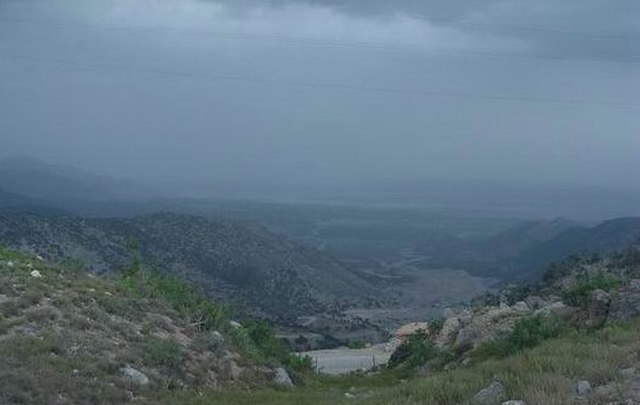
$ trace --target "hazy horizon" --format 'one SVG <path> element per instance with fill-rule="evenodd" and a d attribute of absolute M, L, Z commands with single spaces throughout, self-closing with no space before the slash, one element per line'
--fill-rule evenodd
<path fill-rule="evenodd" d="M 131 179 L 186 195 L 210 195 L 211 189 L 245 196 L 269 194 L 293 199 L 315 194 L 333 200 L 348 191 L 420 202 L 421 187 L 445 184 L 489 184 L 491 189 L 509 188 L 513 190 L 563 189 L 569 199 L 573 190 L 616 190 L 617 204 L 637 214 L 640 137 L 640 53 L 634 51 L 640 43 L 639 3 L 627 0 L 614 7 L 603 1 L 526 2 L 522 1 L 441 1 L 426 5 L 417 1 L 382 2 L 376 1 L 160 1 L 128 2 L 123 0 L 2 1 L 0 48 L 0 108 L 1 158 L 24 156 L 72 166 L 102 175 Z M 582 203 L 577 195 L 566 206 Z"/>

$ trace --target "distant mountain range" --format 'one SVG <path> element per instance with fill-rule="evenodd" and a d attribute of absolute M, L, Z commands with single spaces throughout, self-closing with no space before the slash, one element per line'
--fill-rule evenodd
<path fill-rule="evenodd" d="M 147 187 L 130 180 L 113 178 L 108 176 L 103 176 L 83 171 L 74 167 L 49 163 L 35 159 L 23 157 L 8 159 L 0 161 L 0 187 L 4 192 L 17 194 L 25 198 L 56 203 L 75 201 L 135 200 L 145 199 L 157 196 L 156 192 Z"/>
<path fill-rule="evenodd" d="M 68 216 L 46 216 L 27 214 L 0 215 L 0 243 L 11 247 L 34 252 L 53 260 L 77 260 L 94 273 L 113 273 L 130 261 L 129 242 L 136 241 L 144 262 L 191 280 L 211 296 L 245 304 L 255 312 L 271 318 L 292 319 L 301 315 L 311 315 L 324 312 L 334 305 L 374 294 L 374 288 L 355 271 L 326 254 L 311 247 L 295 243 L 283 236 L 275 234 L 256 224 L 230 220 L 211 220 L 195 216 L 164 213 L 128 218 L 110 218 L 90 219 Z"/>
<path fill-rule="evenodd" d="M 58 215 L 65 214 L 65 211 L 52 205 L 48 202 L 23 196 L 18 194 L 6 191 L 0 188 L 0 213 L 8 214 L 13 213 L 25 212 L 44 215 Z"/>
<path fill-rule="evenodd" d="M 356 301 L 364 297 L 384 298 L 384 293 L 358 272 L 378 263 L 398 261 L 398 252 L 415 251 L 417 259 L 411 259 L 416 269 L 443 268 L 463 269 L 474 275 L 509 280 L 535 280 L 549 264 L 573 254 L 589 254 L 620 249 L 640 242 L 640 218 L 620 218 L 589 227 L 567 220 L 510 222 L 508 230 L 501 220 L 474 218 L 421 217 L 419 213 L 399 211 L 364 211 L 358 208 L 269 206 L 231 203 L 218 206 L 209 201 L 184 201 L 158 198 L 154 191 L 133 182 L 92 174 L 70 167 L 23 158 L 0 162 L 0 243 L 37 252 L 54 260 L 79 259 L 95 273 L 110 273 L 125 265 L 128 259 L 127 242 L 137 240 L 145 261 L 194 281 L 213 296 L 231 298 L 268 317 L 286 318 L 323 312 L 342 301 Z M 288 237 L 269 231 L 258 222 L 280 231 Z M 298 238 L 319 248 L 293 241 L 289 238 Z M 234 219 L 219 219 L 220 214 Z"/>
<path fill-rule="evenodd" d="M 552 262 L 561 260 L 571 255 L 580 255 L 602 253 L 623 249 L 631 245 L 640 244 L 640 217 L 610 219 L 592 227 L 581 225 L 562 219 L 550 221 L 530 221 L 518 225 L 485 239 L 476 240 L 450 237 L 431 241 L 420 246 L 418 250 L 426 256 L 426 262 L 433 266 L 448 266 L 464 268 L 473 274 L 519 280 L 534 280 L 540 277 L 544 271 Z"/>

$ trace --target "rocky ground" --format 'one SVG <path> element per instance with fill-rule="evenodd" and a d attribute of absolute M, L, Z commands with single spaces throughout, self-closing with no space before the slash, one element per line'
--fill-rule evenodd
<path fill-rule="evenodd" d="M 419 323 L 416 332 L 442 353 L 448 353 L 444 370 L 462 368 L 534 346 L 547 339 L 563 335 L 573 336 L 577 344 L 580 335 L 588 335 L 598 332 L 607 325 L 635 322 L 640 318 L 640 251 L 634 248 L 605 258 L 572 259 L 551 268 L 543 282 L 533 287 L 515 287 L 496 294 L 488 294 L 476 300 L 467 308 L 445 311 L 445 316 L 440 322 Z M 613 353 L 602 362 L 609 363 L 604 371 L 593 379 L 576 379 L 573 383 L 574 399 L 595 404 L 640 404 L 640 331 L 634 327 L 627 342 L 630 355 L 623 361 L 614 355 L 617 345 L 614 338 L 605 336 L 600 344 L 602 353 Z M 476 394 L 473 403 L 494 404 L 507 397 L 503 383 L 497 380 Z M 407 335 L 398 333 L 390 343 L 399 347 L 392 357 L 403 351 L 406 353 L 409 342 Z M 436 357 L 421 366 L 422 373 L 437 367 L 440 358 Z M 535 358 L 531 358 L 531 367 L 536 367 Z M 511 405 L 525 402 L 506 402 Z"/>
<path fill-rule="evenodd" d="M 50 264 L 38 257 L 2 250 L 0 256 L 0 403 L 69 403 L 122 403 L 130 400 L 154 397 L 158 391 L 203 386 L 220 389 L 229 387 L 246 388 L 271 384 L 281 371 L 260 365 L 242 352 L 232 337 L 235 323 L 220 331 L 203 329 L 186 319 L 161 300 L 133 297 L 114 283 L 69 268 Z"/>

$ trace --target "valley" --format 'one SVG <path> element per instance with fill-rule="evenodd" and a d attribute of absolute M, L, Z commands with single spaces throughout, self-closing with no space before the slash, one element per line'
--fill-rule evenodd
<path fill-rule="evenodd" d="M 384 342 L 396 328 L 406 323 L 440 317 L 445 309 L 462 306 L 474 297 L 518 280 L 536 280 L 536 274 L 552 262 L 575 254 L 611 251 L 629 244 L 640 235 L 638 220 L 632 218 L 606 222 L 591 228 L 564 220 L 540 221 L 470 217 L 438 217 L 431 213 L 403 209 L 265 204 L 239 203 L 235 211 L 231 204 L 213 201 L 196 208 L 175 202 L 174 211 L 183 213 L 153 212 L 157 207 L 153 202 L 145 203 L 144 215 L 113 217 L 34 212 L 30 205 L 14 206 L 15 211 L 0 216 L 0 244 L 33 252 L 51 260 L 73 262 L 92 273 L 112 277 L 136 255 L 149 267 L 180 276 L 196 285 L 214 300 L 228 302 L 239 312 L 269 320 L 293 350 L 334 349 L 341 345 Z"/>
<path fill-rule="evenodd" d="M 46 384 L 64 386 L 69 397 L 92 398 L 89 389 L 71 393 L 59 380 L 59 369 L 75 364 L 75 352 L 85 341 L 103 348 L 101 352 L 81 354 L 100 370 L 77 368 L 80 376 L 99 375 L 112 384 L 100 396 L 122 402 L 123 388 L 146 399 L 157 398 L 162 402 L 193 403 L 192 387 L 211 403 L 238 403 L 313 404 L 352 402 L 389 404 L 398 396 L 420 397 L 425 383 L 429 387 L 425 397 L 439 404 L 457 404 L 487 382 L 483 352 L 489 350 L 489 357 L 517 356 L 500 364 L 500 388 L 542 404 L 537 392 L 507 381 L 505 372 L 525 349 L 556 338 L 561 347 L 574 329 L 610 321 L 625 345 L 616 356 L 636 349 L 620 319 L 636 318 L 637 256 L 632 249 L 640 243 L 640 218 L 627 217 L 586 224 L 565 219 L 514 218 L 506 215 L 387 206 L 306 204 L 197 199 L 148 199 L 113 201 L 79 198 L 64 200 L 0 190 L 0 269 L 6 285 L 0 285 L 0 308 L 7 318 L 0 323 L 0 348 L 12 370 L 6 377 L 25 386 L 33 399 L 49 396 L 49 388 L 33 388 L 28 365 L 17 366 L 20 357 L 40 356 L 43 349 L 63 354 L 61 360 L 44 364 Z M 474 382 L 468 386 L 446 385 L 447 372 Z M 533 342 L 516 340 L 519 328 L 534 328 L 523 333 L 541 334 Z M 566 388 L 569 376 L 561 373 L 565 386 L 548 398 L 571 399 Z M 604 360 L 595 354 L 576 368 L 583 371 Z M 43 348 L 22 335 L 31 329 L 47 343 Z M 615 365 L 606 362 L 606 384 L 611 385 Z M 527 377 L 535 387 L 544 385 L 544 378 L 534 373 Z M 398 392 L 397 381 L 410 381 L 408 393 Z M 633 386 L 622 382 L 619 388 L 634 396 Z M 7 390 L 10 398 L 25 402 L 16 390 Z M 430 385 L 439 381 L 448 388 L 441 393 Z M 155 386 L 180 387 L 148 391 L 148 380 Z M 556 329 L 556 316 L 568 329 Z M 609 301 L 602 308 L 594 296 Z M 58 282 L 41 284 L 55 276 Z M 554 352 L 555 346 L 539 349 Z"/>
<path fill-rule="evenodd" d="M 0 0 L 0 405 L 640 405 L 640 119 L 640 41 L 640 1 L 411 0 Z"/>

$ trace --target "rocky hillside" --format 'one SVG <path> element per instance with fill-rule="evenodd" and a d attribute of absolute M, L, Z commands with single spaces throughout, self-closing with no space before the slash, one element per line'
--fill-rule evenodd
<path fill-rule="evenodd" d="M 409 334 L 399 333 L 393 342 L 397 347 L 390 360 L 390 366 L 408 369 L 417 368 L 426 373 L 431 371 L 461 369 L 518 354 L 549 341 L 563 337 L 579 343 L 579 336 L 595 336 L 612 325 L 627 324 L 636 325 L 640 319 L 640 250 L 636 246 L 618 253 L 605 256 L 575 257 L 550 267 L 541 283 L 528 287 L 512 287 L 495 294 L 489 294 L 476 298 L 469 307 L 448 310 L 443 319 L 418 324 Z M 576 381 L 576 395 L 593 403 L 639 403 L 640 399 L 640 385 L 629 383 L 640 376 L 635 368 L 626 369 L 624 378 L 615 378 L 610 369 L 620 365 L 612 359 L 605 359 L 608 376 L 598 376 L 596 381 Z M 496 403 L 505 395 L 503 382 L 498 381 L 479 396 L 477 403 Z M 634 325 L 631 330 L 635 335 L 630 348 L 636 352 L 626 359 L 627 366 L 640 367 L 639 329 Z M 601 341 L 603 353 L 612 349 L 609 342 Z M 632 402 L 614 402 L 620 398 L 628 399 Z M 592 393 L 592 384 L 598 387 Z"/>
<path fill-rule="evenodd" d="M 156 214 L 131 218 L 110 218 L 88 219 L 66 216 L 41 216 L 25 214 L 0 216 L 0 242 L 7 246 L 33 252 L 52 260 L 75 260 L 95 274 L 111 274 L 126 265 L 131 255 L 131 243 L 134 242 L 143 262 L 156 266 L 159 270 L 179 275 L 196 283 L 211 296 L 243 304 L 259 315 L 275 318 L 292 319 L 300 315 L 310 315 L 326 311 L 344 297 L 354 300 L 374 292 L 374 288 L 351 269 L 316 249 L 295 243 L 258 225 L 230 220 L 210 220 L 195 216 L 172 214 Z"/>
<path fill-rule="evenodd" d="M 268 329 L 246 322 L 242 325 L 232 321 L 224 310 L 173 277 L 142 273 L 131 265 L 117 282 L 83 273 L 79 267 L 49 264 L 40 257 L 0 249 L 0 403 L 110 403 L 177 404 L 352 404 L 365 405 L 438 404 L 498 405 L 635 404 L 640 403 L 640 251 L 633 250 L 603 258 L 573 259 L 552 267 L 543 283 L 531 288 L 515 287 L 479 298 L 469 307 L 449 311 L 446 319 L 420 323 L 417 331 L 404 335 L 387 368 L 340 377 L 315 377 L 309 374 L 309 362 L 283 352 Z"/>
<path fill-rule="evenodd" d="M 132 288 L 132 283 L 116 283 L 96 277 L 66 266 L 51 265 L 39 257 L 0 249 L 0 404 L 35 404 L 122 403 L 134 400 L 154 404 L 158 399 L 171 404 L 172 391 L 203 387 L 218 389 L 246 389 L 273 384 L 291 385 L 285 370 L 265 366 L 266 354 L 251 337 L 249 330 L 220 314 L 215 317 L 203 317 L 203 322 L 194 322 L 194 314 L 185 310 L 196 302 L 210 313 L 217 308 L 190 293 L 187 286 L 174 283 L 172 279 L 159 279 L 146 290 Z"/>

